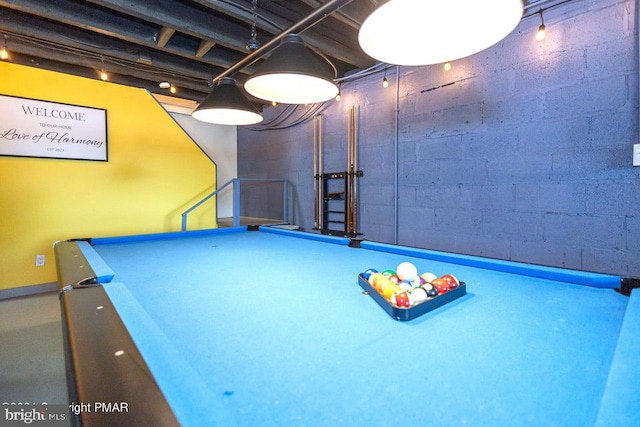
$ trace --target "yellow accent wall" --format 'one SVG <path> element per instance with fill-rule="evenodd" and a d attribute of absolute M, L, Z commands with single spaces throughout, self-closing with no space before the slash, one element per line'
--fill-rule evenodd
<path fill-rule="evenodd" d="M 0 156 L 0 290 L 57 281 L 52 245 L 55 241 L 75 238 L 178 231 L 181 226 L 181 213 L 203 197 L 215 190 L 215 165 L 146 90 L 0 62 L 0 94 L 106 109 L 107 115 L 108 162 L 30 158 Z M 195 211 L 189 218 L 189 229 L 216 228 L 215 200 L 213 199 Z M 45 267 L 35 267 L 35 259 L 38 254 L 46 255 Z M 0 119 L 0 133 L 8 125 Z"/>

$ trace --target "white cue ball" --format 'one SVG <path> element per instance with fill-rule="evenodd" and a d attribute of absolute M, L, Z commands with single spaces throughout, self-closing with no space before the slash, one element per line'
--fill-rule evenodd
<path fill-rule="evenodd" d="M 418 276 L 418 272 L 416 266 L 409 262 L 402 262 L 397 266 L 396 270 L 396 274 L 399 278 L 401 280 L 410 282 L 414 280 Z"/>

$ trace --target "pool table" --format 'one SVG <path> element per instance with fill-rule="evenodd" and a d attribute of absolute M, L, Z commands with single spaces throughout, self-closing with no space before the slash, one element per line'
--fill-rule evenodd
<path fill-rule="evenodd" d="M 640 425 L 640 296 L 634 279 L 496 260 L 269 227 L 235 228 L 64 241 L 55 244 L 67 362 L 69 391 L 76 424 L 88 425 L 279 426 L 375 426 L 379 425 L 436 426 L 610 426 Z M 465 283 L 466 294 L 407 321 L 394 319 L 359 283 L 360 274 L 369 268 L 392 269 L 405 260 L 415 264 L 419 271 L 454 275 Z"/>

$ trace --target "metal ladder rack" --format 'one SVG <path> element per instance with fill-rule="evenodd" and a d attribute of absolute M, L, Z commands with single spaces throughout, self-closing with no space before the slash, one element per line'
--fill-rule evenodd
<path fill-rule="evenodd" d="M 323 195 L 322 199 L 323 203 L 323 217 L 321 230 L 334 231 L 339 231 L 337 230 L 331 230 L 333 224 L 342 224 L 344 229 L 340 231 L 347 232 L 346 227 L 346 217 L 347 207 L 346 192 L 347 182 L 345 173 L 322 173 Z M 342 180 L 343 184 L 342 191 L 329 191 L 330 181 L 332 180 Z M 335 219 L 337 215 L 341 215 L 340 220 Z M 336 204 L 340 207 L 335 207 Z"/>

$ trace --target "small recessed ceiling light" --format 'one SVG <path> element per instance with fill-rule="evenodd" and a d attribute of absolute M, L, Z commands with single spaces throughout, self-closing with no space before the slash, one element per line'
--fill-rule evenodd
<path fill-rule="evenodd" d="M 166 82 L 163 82 L 159 83 L 159 87 L 162 89 L 167 89 L 171 87 L 171 85 L 170 83 L 165 81 Z"/>

